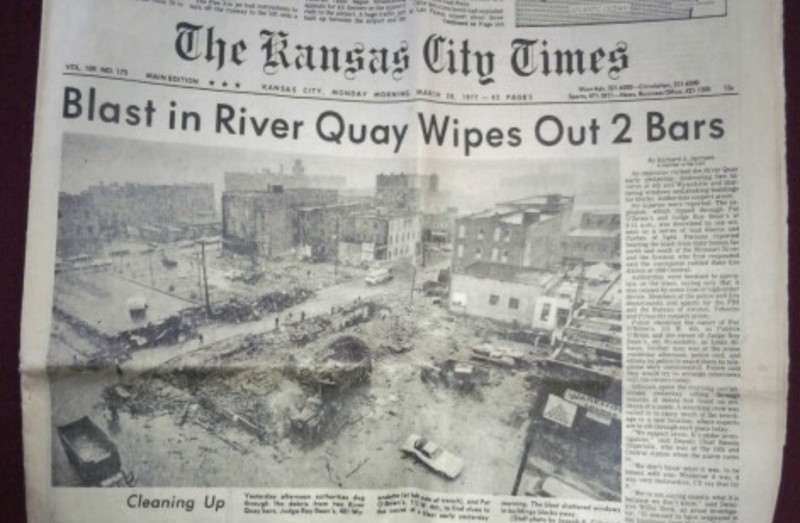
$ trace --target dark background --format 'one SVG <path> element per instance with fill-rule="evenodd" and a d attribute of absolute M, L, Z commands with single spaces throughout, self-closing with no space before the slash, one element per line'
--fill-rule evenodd
<path fill-rule="evenodd" d="M 32 144 L 41 6 L 37 0 L 3 0 L 0 10 L 0 127 L 2 134 L 0 141 L 0 226 L 0 334 L 0 481 L 0 522 L 21 522 L 25 520 L 18 357 L 27 205 Z M 800 367 L 798 344 L 800 321 L 797 302 L 800 297 L 800 245 L 798 241 L 798 205 L 789 207 L 790 243 L 789 271 L 790 311 L 790 350 L 792 357 L 790 372 L 791 385 L 787 418 L 788 428 L 783 467 L 783 477 L 774 523 L 796 523 L 800 520 Z M 800 169 L 800 104 L 797 98 L 800 81 L 800 1 L 785 0 L 785 69 L 787 92 L 787 152 L 789 199 L 793 203 L 800 195 L 795 177 Z"/>

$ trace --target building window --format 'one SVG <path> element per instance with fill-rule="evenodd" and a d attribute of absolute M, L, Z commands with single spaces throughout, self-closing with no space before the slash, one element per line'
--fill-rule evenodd
<path fill-rule="evenodd" d="M 479 259 L 478 260 L 482 258 L 482 250 L 481 248 L 477 248 L 475 252 L 475 259 Z"/>
<path fill-rule="evenodd" d="M 492 250 L 491 259 L 494 263 L 495 262 L 497 261 L 499 252 L 497 248 L 493 248 Z"/>
<path fill-rule="evenodd" d="M 464 238 L 465 236 L 465 225 L 461 224 L 460 226 L 459 224 L 459 230 L 458 237 L 460 238 Z"/>
<path fill-rule="evenodd" d="M 508 306 L 510 309 L 517 310 L 519 309 L 519 299 L 515 298 L 510 298 L 509 300 L 509 304 Z"/>
<path fill-rule="evenodd" d="M 463 244 L 459 244 L 457 248 L 457 255 L 459 258 L 463 257 L 464 247 L 464 245 Z"/>
<path fill-rule="evenodd" d="M 569 309 L 562 308 L 558 308 L 556 312 L 556 319 L 558 328 L 564 327 L 567 323 L 569 318 L 569 313 L 570 313 Z M 614 330 L 615 326 L 611 326 L 611 330 Z M 621 326 L 620 329 L 621 331 Z"/>
<path fill-rule="evenodd" d="M 540 321 L 544 322 L 548 322 L 551 306 L 549 303 L 545 303 L 542 308 L 540 315 Z"/>
<path fill-rule="evenodd" d="M 480 228 L 478 232 L 478 236 L 477 236 L 479 240 L 483 240 L 484 238 L 484 229 L 482 228 Z"/>
<path fill-rule="evenodd" d="M 502 263 L 508 263 L 509 253 L 509 251 L 508 250 L 504 250 L 502 256 L 502 260 L 501 258 Z"/>
<path fill-rule="evenodd" d="M 498 226 L 496 229 L 495 227 L 493 239 L 495 241 L 499 241 L 500 239 L 501 230 Z"/>
<path fill-rule="evenodd" d="M 492 294 L 489 298 L 489 304 L 492 305 L 497 305 L 499 302 L 499 295 Z"/>
<path fill-rule="evenodd" d="M 509 243 L 511 239 L 511 234 L 510 230 L 506 229 L 504 232 L 504 239 L 506 243 Z"/>

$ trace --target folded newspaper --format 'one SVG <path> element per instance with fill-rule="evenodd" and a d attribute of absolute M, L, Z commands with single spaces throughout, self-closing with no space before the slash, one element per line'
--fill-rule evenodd
<path fill-rule="evenodd" d="M 786 207 L 780 1 L 765 0 L 47 0 L 44 9 L 28 238 L 21 355 L 28 515 L 31 522 L 375 522 L 768 522 L 771 518 L 780 477 L 787 384 Z"/>

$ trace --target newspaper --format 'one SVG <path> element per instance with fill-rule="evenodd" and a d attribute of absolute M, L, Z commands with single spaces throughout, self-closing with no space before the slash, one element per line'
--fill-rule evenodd
<path fill-rule="evenodd" d="M 44 7 L 21 348 L 28 514 L 31 522 L 179 521 L 734 522 L 770 521 L 779 483 L 787 386 L 786 214 L 780 2 L 709 0 L 48 0 Z"/>

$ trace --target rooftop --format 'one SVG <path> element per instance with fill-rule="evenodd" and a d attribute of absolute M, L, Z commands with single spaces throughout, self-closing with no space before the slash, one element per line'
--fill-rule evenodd
<path fill-rule="evenodd" d="M 611 238 L 620 236 L 620 232 L 619 229 L 584 228 L 572 229 L 568 234 L 569 237 L 588 237 Z"/>
<path fill-rule="evenodd" d="M 566 205 L 572 205 L 574 202 L 574 196 L 566 196 L 558 194 L 546 194 L 544 195 L 536 195 L 516 200 L 498 203 L 495 207 L 467 215 L 461 218 L 475 219 L 486 218 L 499 218 L 509 223 L 522 223 L 522 213 L 539 213 L 541 222 L 547 216 L 561 212 Z"/>
<path fill-rule="evenodd" d="M 561 278 L 559 274 L 552 272 L 541 270 L 487 262 L 478 261 L 466 267 L 464 271 L 466 275 L 481 279 L 489 279 L 513 283 L 517 283 L 527 285 L 535 285 L 539 287 L 547 287 L 558 282 Z"/>
<path fill-rule="evenodd" d="M 330 209 L 336 209 L 357 208 L 364 207 L 365 204 L 361 202 L 348 202 L 346 203 L 336 203 L 324 205 L 306 206 L 299 207 L 297 208 L 299 211 L 308 212 L 319 210 Z"/>

